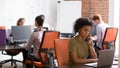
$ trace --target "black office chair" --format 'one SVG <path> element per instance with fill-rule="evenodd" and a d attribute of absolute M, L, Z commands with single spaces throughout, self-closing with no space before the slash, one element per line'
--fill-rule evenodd
<path fill-rule="evenodd" d="M 17 62 L 21 62 L 22 64 L 22 61 L 14 59 L 12 58 L 17 55 L 21 52 L 21 49 L 11 49 L 9 50 L 3 50 L 2 53 L 3 55 L 7 55 L 11 56 L 11 58 L 6 60 L 1 61 L 2 64 L 9 62 L 11 62 L 12 67 L 13 65 L 14 62 L 15 68 L 17 67 L 16 61 Z M 6 38 L 6 41 L 7 45 L 11 45 L 10 41 Z M 9 36 L 11 32 L 9 29 L 8 33 L 6 32 Z M 12 45 L 15 45 L 15 43 L 12 43 Z M 9 32 L 10 32 L 10 33 L 9 34 Z"/>
<path fill-rule="evenodd" d="M 11 59 L 9 59 L 2 61 L 2 64 L 9 62 L 11 62 L 12 67 L 14 62 L 15 66 L 16 68 L 17 66 L 16 62 L 21 62 L 21 63 L 23 62 L 12 58 L 17 55 L 22 51 L 19 49 L 10 49 L 12 50 L 8 50 L 2 51 L 3 56 L 4 55 L 8 55 L 11 56 Z"/>

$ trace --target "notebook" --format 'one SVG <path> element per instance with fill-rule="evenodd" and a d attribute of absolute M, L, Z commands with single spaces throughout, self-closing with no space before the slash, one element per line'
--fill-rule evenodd
<path fill-rule="evenodd" d="M 12 26 L 12 30 L 13 42 L 19 42 L 17 43 L 22 42 L 28 42 L 29 39 L 32 32 L 33 31 L 31 26 L 29 25 L 25 26 Z"/>
<path fill-rule="evenodd" d="M 112 65 L 113 61 L 114 55 L 115 50 L 109 49 L 105 49 L 107 50 L 100 50 L 98 58 L 98 62 L 92 63 L 88 63 L 84 65 L 95 67 L 109 66 Z"/>

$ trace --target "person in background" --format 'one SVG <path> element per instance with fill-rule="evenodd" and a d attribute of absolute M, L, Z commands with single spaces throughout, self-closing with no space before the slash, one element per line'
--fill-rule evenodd
<path fill-rule="evenodd" d="M 96 26 L 93 22 L 90 32 L 90 33 L 93 37 L 96 36 Z"/>
<path fill-rule="evenodd" d="M 23 26 L 25 22 L 25 18 L 19 18 L 17 22 L 17 26 Z"/>
<path fill-rule="evenodd" d="M 40 15 L 36 17 L 35 20 L 36 31 L 34 31 L 31 35 L 27 44 L 26 46 L 25 44 L 25 50 L 23 50 L 23 62 L 25 62 L 25 60 L 29 58 L 28 54 L 27 54 L 29 50 L 30 50 L 32 45 L 33 45 L 33 53 L 35 57 L 34 60 L 36 61 L 40 61 L 39 58 L 38 52 L 40 45 L 43 33 L 43 31 L 44 31 L 42 27 L 43 27 L 44 19 L 45 19 L 44 15 Z M 26 66 L 27 68 L 31 68 L 31 65 L 26 64 Z"/>
<path fill-rule="evenodd" d="M 13 42 L 12 33 L 9 34 L 8 32 L 7 35 L 6 43 L 9 44 L 13 44 Z M 25 20 L 25 18 L 19 18 L 16 24 L 16 26 L 24 26 Z M 9 35 L 8 37 L 8 33 Z"/>
<path fill-rule="evenodd" d="M 92 24 L 87 18 L 80 18 L 76 20 L 74 24 L 74 29 L 73 27 L 75 35 L 77 32 L 77 35 L 69 40 L 69 44 L 68 48 L 69 52 L 69 64 L 78 64 L 78 63 L 82 64 L 92 62 L 97 62 L 98 61 L 96 52 L 95 52 L 92 41 L 90 33 L 89 34 Z M 90 57 L 90 58 L 87 57 L 91 56 Z"/>
<path fill-rule="evenodd" d="M 44 22 L 42 26 L 43 30 L 51 30 L 51 29 L 48 23 L 45 23 L 45 19 L 44 21 Z M 37 29 L 37 28 L 35 25 L 34 30 L 35 33 Z M 45 16 L 43 17 L 45 18 Z"/>
<path fill-rule="evenodd" d="M 19 18 L 16 24 L 16 26 L 24 26 L 25 20 L 25 18 Z M 12 34 L 9 35 L 12 36 Z"/>
<path fill-rule="evenodd" d="M 111 26 L 107 25 L 109 24 L 104 23 L 104 20 L 103 22 L 102 18 L 100 14 L 95 14 L 94 16 L 93 14 L 92 20 L 93 22 L 96 26 L 96 32 L 97 38 L 97 42 L 95 46 L 96 51 L 97 50 L 101 50 L 102 48 L 102 44 L 101 46 L 102 42 L 106 28 Z"/>

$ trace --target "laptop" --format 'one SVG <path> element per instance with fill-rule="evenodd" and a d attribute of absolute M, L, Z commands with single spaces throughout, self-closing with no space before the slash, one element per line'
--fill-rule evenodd
<path fill-rule="evenodd" d="M 27 42 L 28 42 L 29 39 L 32 32 L 33 32 L 32 27 L 33 26 L 27 25 L 25 26 L 12 26 L 12 30 L 13 42 L 20 43 L 24 42 L 22 43 Z"/>
<path fill-rule="evenodd" d="M 90 63 L 85 64 L 85 65 L 95 67 L 100 67 L 107 66 L 111 66 L 113 63 L 114 54 L 115 50 L 111 49 L 107 49 L 105 50 L 100 50 L 98 58 L 98 62 Z"/>

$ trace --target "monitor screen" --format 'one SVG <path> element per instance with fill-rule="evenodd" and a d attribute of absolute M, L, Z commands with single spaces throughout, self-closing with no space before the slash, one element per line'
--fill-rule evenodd
<path fill-rule="evenodd" d="M 28 42 L 30 36 L 32 32 L 33 31 L 32 26 L 28 25 L 26 26 L 12 26 L 12 30 L 13 42 Z"/>

